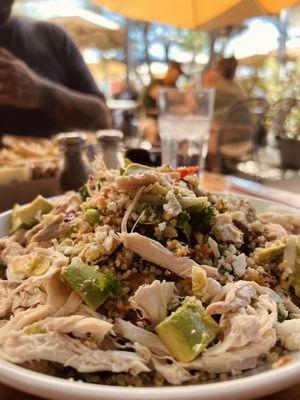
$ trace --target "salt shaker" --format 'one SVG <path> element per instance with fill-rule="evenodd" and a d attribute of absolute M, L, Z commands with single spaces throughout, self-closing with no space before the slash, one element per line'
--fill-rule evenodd
<path fill-rule="evenodd" d="M 97 139 L 98 155 L 101 156 L 105 165 L 109 169 L 116 169 L 125 165 L 124 155 L 122 150 L 123 144 L 123 133 L 118 130 L 109 129 L 107 130 L 102 130 L 98 131 L 96 135 Z"/>
<path fill-rule="evenodd" d="M 85 134 L 77 132 L 71 132 L 67 133 L 58 134 L 57 139 L 60 147 L 64 154 L 64 163 L 63 168 L 60 174 L 60 186 L 63 191 L 70 190 L 78 190 L 87 180 L 90 172 L 90 168 L 84 158 L 83 153 L 85 146 L 87 138 Z"/>

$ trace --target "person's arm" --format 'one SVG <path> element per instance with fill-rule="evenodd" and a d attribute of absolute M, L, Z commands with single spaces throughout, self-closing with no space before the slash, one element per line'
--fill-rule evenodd
<path fill-rule="evenodd" d="M 92 94 L 81 93 L 50 81 L 38 75 L 23 62 L 17 58 L 5 49 L 0 49 L 0 106 L 11 106 L 28 109 L 38 109 L 42 110 L 56 122 L 62 130 L 75 129 L 81 129 L 94 130 L 108 128 L 111 126 L 111 122 L 109 112 L 102 98 Z"/>
<path fill-rule="evenodd" d="M 106 129 L 111 127 L 111 121 L 110 114 L 104 102 L 94 95 L 89 95 L 77 92 L 46 80 L 41 80 L 39 87 L 39 107 L 57 122 L 61 126 L 65 129 L 83 129 L 92 130 Z"/>

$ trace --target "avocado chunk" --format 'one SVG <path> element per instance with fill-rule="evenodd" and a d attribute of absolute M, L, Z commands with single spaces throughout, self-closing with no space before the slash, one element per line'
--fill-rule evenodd
<path fill-rule="evenodd" d="M 122 293 L 122 286 L 117 279 L 113 275 L 100 272 L 97 266 L 91 266 L 84 263 L 81 259 L 76 257 L 72 261 L 68 267 L 63 268 L 61 275 L 65 282 L 70 285 L 73 290 L 78 294 L 89 307 L 95 310 L 99 307 L 110 297 L 119 297 Z"/>
<path fill-rule="evenodd" d="M 187 297 L 182 305 L 178 309 L 165 319 L 156 327 L 156 331 L 160 338 L 169 350 L 176 360 L 183 362 L 188 362 L 194 359 L 202 352 L 203 352 L 216 336 L 219 330 L 219 326 L 211 316 L 205 315 L 203 305 L 194 297 Z"/>
<path fill-rule="evenodd" d="M 42 196 L 40 194 L 29 204 L 22 207 L 18 204 L 15 205 L 12 210 L 11 227 L 11 233 L 15 233 L 19 228 L 23 228 L 28 229 L 35 225 L 39 222 L 37 216 L 49 213 L 53 209 L 53 204 Z"/>
<path fill-rule="evenodd" d="M 23 331 L 24 333 L 29 335 L 42 334 L 46 333 L 46 332 L 41 326 L 39 323 L 34 323 L 24 328 Z"/>
<path fill-rule="evenodd" d="M 270 247 L 266 248 L 260 248 L 256 249 L 254 254 L 255 260 L 261 263 L 265 263 L 272 262 L 279 264 L 282 262 L 283 257 L 286 246 L 286 242 L 274 244 Z M 293 272 L 287 280 L 281 279 L 280 286 L 287 290 L 288 290 L 291 285 L 294 289 L 296 294 L 300 299 L 300 242 L 297 240 L 296 249 L 296 259 L 294 267 Z"/>
<path fill-rule="evenodd" d="M 272 262 L 279 263 L 281 262 L 284 251 L 286 244 L 287 243 L 281 243 L 277 244 L 273 244 L 271 247 L 263 248 L 258 248 L 255 250 L 254 257 L 257 262 L 262 263 L 267 263 Z"/>
<path fill-rule="evenodd" d="M 127 166 L 125 171 L 125 175 L 138 175 L 148 173 L 152 173 L 156 171 L 152 168 L 148 166 L 140 164 L 134 163 L 132 163 Z"/>
<path fill-rule="evenodd" d="M 296 247 L 296 257 L 294 274 L 293 275 L 291 284 L 295 291 L 296 296 L 300 298 L 300 243 L 298 243 Z"/>

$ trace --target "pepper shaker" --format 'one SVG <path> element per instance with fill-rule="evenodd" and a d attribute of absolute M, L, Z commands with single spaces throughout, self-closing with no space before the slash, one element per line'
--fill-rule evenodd
<path fill-rule="evenodd" d="M 78 190 L 87 180 L 90 172 L 90 168 L 84 158 L 83 154 L 87 138 L 85 134 L 78 132 L 70 132 L 68 133 L 62 133 L 57 136 L 57 140 L 62 151 L 64 155 L 64 161 L 63 168 L 60 174 L 60 186 L 63 191 L 70 190 Z"/>

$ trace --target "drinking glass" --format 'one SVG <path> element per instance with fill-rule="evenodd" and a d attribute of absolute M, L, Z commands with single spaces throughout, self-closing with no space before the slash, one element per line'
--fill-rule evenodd
<path fill-rule="evenodd" d="M 162 164 L 168 164 L 174 168 L 184 166 L 199 166 L 202 170 L 206 155 L 214 105 L 214 89 L 189 89 L 185 90 L 173 89 L 162 89 L 159 93 L 158 97 L 159 111 L 159 133 L 161 141 L 162 159 Z"/>

